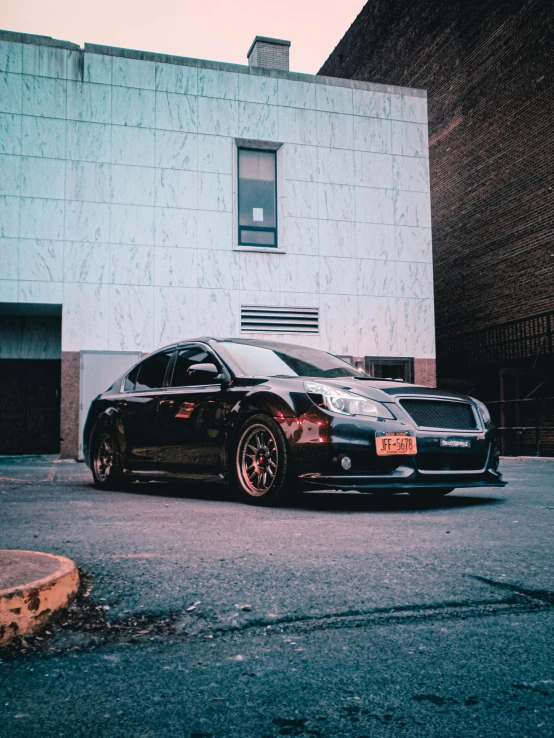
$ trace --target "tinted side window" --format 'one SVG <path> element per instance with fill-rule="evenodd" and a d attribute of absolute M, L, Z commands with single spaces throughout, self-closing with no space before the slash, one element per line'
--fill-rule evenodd
<path fill-rule="evenodd" d="M 135 389 L 138 372 L 140 365 L 134 368 L 127 376 L 124 383 L 124 391 L 132 391 Z"/>
<path fill-rule="evenodd" d="M 162 352 L 150 357 L 144 361 L 137 367 L 138 373 L 135 383 L 135 390 L 145 390 L 163 387 L 165 373 L 171 357 L 171 352 Z M 132 377 L 129 374 L 129 379 Z"/>
<path fill-rule="evenodd" d="M 195 364 L 214 363 L 219 369 L 220 365 L 213 355 L 200 347 L 190 347 L 179 350 L 171 383 L 172 387 L 194 386 L 194 385 L 214 383 L 214 376 L 207 374 L 200 375 L 195 373 L 194 377 L 190 377 L 188 373 L 189 367 Z"/>

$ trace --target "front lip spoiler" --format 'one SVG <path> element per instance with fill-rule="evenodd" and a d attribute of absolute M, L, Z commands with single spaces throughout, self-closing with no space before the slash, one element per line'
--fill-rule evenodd
<path fill-rule="evenodd" d="M 471 479 L 466 476 L 461 477 L 454 473 L 443 473 L 440 479 L 426 480 L 413 470 L 411 474 L 404 474 L 396 480 L 389 475 L 350 475 L 324 476 L 317 473 L 311 473 L 300 476 L 300 482 L 312 488 L 322 488 L 343 490 L 360 489 L 398 489 L 407 490 L 417 488 L 456 488 L 505 487 L 507 483 L 503 481 L 500 473 L 490 469 L 485 474 L 477 472 L 477 479 Z"/>

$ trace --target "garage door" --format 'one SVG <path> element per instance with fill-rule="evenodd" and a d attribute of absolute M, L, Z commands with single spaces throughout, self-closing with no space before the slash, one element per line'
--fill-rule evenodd
<path fill-rule="evenodd" d="M 60 386 L 61 364 L 59 360 L 9 359 L 0 361 L 0 455 L 51 454 L 59 453 L 60 448 Z"/>

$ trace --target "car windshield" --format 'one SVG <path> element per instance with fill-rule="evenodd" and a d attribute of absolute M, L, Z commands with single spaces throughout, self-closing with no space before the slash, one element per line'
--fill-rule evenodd
<path fill-rule="evenodd" d="M 223 346 L 238 366 L 244 376 L 265 376 L 314 377 L 329 378 L 344 377 L 367 378 L 366 374 L 354 368 L 346 362 L 328 353 L 319 350 L 298 346 L 283 345 L 282 348 L 271 348 L 250 344 L 225 341 Z"/>

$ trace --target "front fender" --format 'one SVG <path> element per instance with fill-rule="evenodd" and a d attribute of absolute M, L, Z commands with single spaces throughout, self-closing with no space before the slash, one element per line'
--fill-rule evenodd
<path fill-rule="evenodd" d="M 264 413 L 273 418 L 297 418 L 305 412 L 311 404 L 305 393 L 288 393 L 283 396 L 265 388 L 256 388 L 237 398 L 235 403 L 231 398 L 231 406 L 228 417 L 228 426 L 230 430 L 240 428 L 249 416 L 258 413 Z"/>
<path fill-rule="evenodd" d="M 262 388 L 255 388 L 243 393 L 237 390 L 236 395 L 230 393 L 227 418 L 227 429 L 225 451 L 227 457 L 237 439 L 238 432 L 250 416 L 261 413 L 275 419 L 279 422 L 289 418 L 291 423 L 296 418 L 302 416 L 311 404 L 306 394 L 293 392 L 283 395 L 273 392 L 266 386 Z"/>
<path fill-rule="evenodd" d="M 125 459 L 126 447 L 123 421 L 120 412 L 114 406 L 108 406 L 101 411 L 94 421 L 91 417 L 92 407 L 86 422 L 83 440 L 83 448 L 85 461 L 87 466 L 91 467 L 91 460 L 92 440 L 99 431 L 108 428 L 114 432 L 121 454 Z"/>

